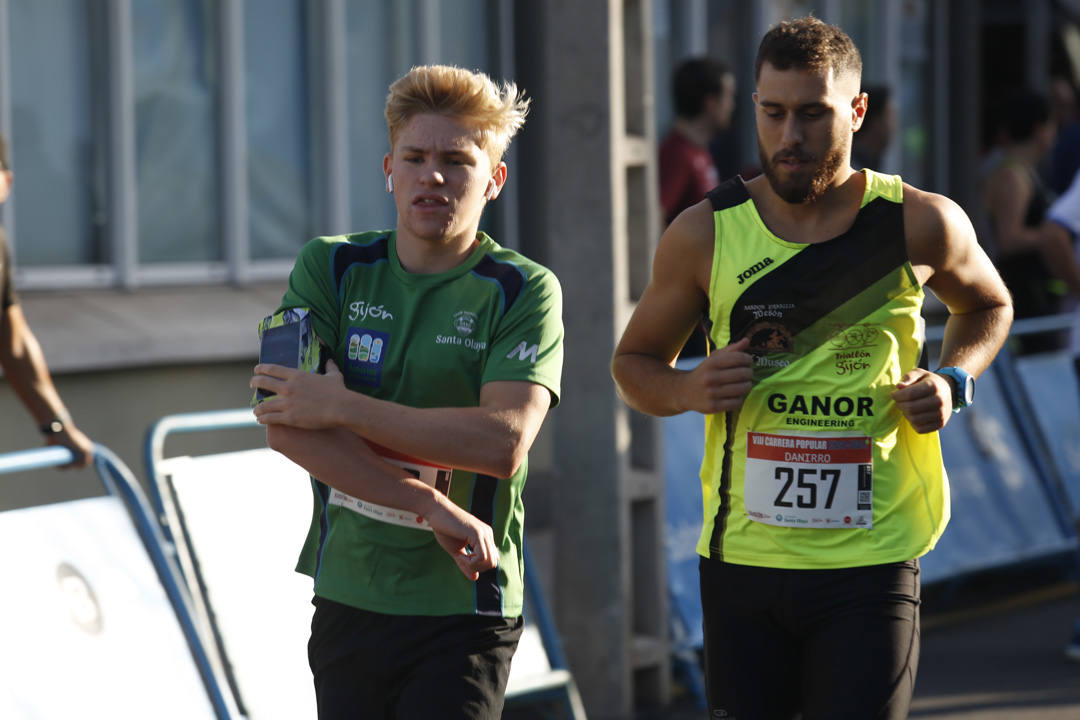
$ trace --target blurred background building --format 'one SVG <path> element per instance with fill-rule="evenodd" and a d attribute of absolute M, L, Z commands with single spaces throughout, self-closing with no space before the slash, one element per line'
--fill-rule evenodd
<path fill-rule="evenodd" d="M 382 113 L 387 84 L 416 64 L 449 62 L 516 80 L 535 101 L 527 124 L 509 152 L 510 182 L 484 221 L 494 237 L 552 267 L 563 281 L 567 332 L 564 403 L 549 419 L 534 451 L 527 497 L 530 533 L 577 681 L 594 717 L 626 717 L 635 708 L 666 703 L 670 693 L 659 432 L 655 421 L 629 412 L 617 398 L 607 372 L 611 351 L 646 280 L 659 229 L 655 146 L 674 116 L 667 86 L 672 68 L 685 57 L 709 54 L 733 67 L 738 87 L 730 150 L 736 168 L 751 168 L 758 162 L 751 97 L 756 43 L 772 23 L 809 12 L 846 29 L 864 53 L 864 82 L 893 88 L 899 130 L 880 169 L 957 200 L 978 220 L 978 170 L 988 144 L 987 111 L 1002 88 L 1020 84 L 1048 91 L 1052 75 L 1076 81 L 1080 67 L 1080 3 L 1073 0 L 585 0 L 0 0 L 0 129 L 9 140 L 15 192 L 2 209 L 22 301 L 61 391 L 81 428 L 139 469 L 145 429 L 166 413 L 246 406 L 258 320 L 276 307 L 297 249 L 312 236 L 392 226 L 396 218 L 380 172 L 387 141 Z M 0 509 L 67 498 L 76 492 L 70 477 L 55 473 L 0 487 Z M 7 386 L 0 386 L 2 451 L 34 447 L 41 441 Z"/>

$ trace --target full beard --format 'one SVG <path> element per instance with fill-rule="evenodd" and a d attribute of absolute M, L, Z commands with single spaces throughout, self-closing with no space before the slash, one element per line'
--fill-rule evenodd
<path fill-rule="evenodd" d="M 831 147 L 823 161 L 808 177 L 781 179 L 777 167 L 778 163 L 786 158 L 813 163 L 817 160 L 817 156 L 797 150 L 784 150 L 775 154 L 770 161 L 758 139 L 759 159 L 764 173 L 774 192 L 785 201 L 791 204 L 804 204 L 814 202 L 823 194 L 844 162 L 846 154 L 844 147 Z"/>

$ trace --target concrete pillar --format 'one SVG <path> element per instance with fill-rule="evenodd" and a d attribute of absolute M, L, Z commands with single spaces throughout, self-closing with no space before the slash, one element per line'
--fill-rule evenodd
<path fill-rule="evenodd" d="M 949 196 L 963 207 L 977 224 L 982 218 L 982 204 L 978 194 L 981 153 L 981 116 L 982 98 L 979 61 L 981 54 L 980 38 L 982 25 L 981 3 L 977 0 L 959 0 L 948 4 L 948 15 L 951 63 L 948 68 L 950 114 L 948 151 L 950 159 L 950 184 L 947 189 Z"/>
<path fill-rule="evenodd" d="M 608 369 L 614 346 L 645 283 L 658 230 L 651 46 L 651 4 L 649 0 L 611 0 L 586 3 L 555 0 L 516 5 L 517 76 L 535 102 L 520 148 L 522 250 L 555 270 L 563 285 L 566 359 L 562 405 L 549 419 L 554 439 L 554 461 L 549 498 L 553 547 L 553 606 L 569 661 L 591 718 L 630 718 L 636 705 L 664 705 L 670 693 L 658 426 L 653 418 L 633 417 L 617 396 Z"/>

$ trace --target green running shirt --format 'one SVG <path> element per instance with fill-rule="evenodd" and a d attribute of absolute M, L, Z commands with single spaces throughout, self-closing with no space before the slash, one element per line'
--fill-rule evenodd
<path fill-rule="evenodd" d="M 710 293 L 711 339 L 718 348 L 746 336 L 754 359 L 753 387 L 739 411 L 706 416 L 705 455 L 701 471 L 705 522 L 697 548 L 700 555 L 736 564 L 795 569 L 838 568 L 905 561 L 931 550 L 950 518 L 949 495 L 937 433 L 917 434 L 889 397 L 902 375 L 918 366 L 924 345 L 923 294 L 908 258 L 904 231 L 901 178 L 867 171 L 864 201 L 850 230 L 819 245 L 787 242 L 768 231 L 740 177 L 724 183 L 708 194 L 714 208 L 715 234 Z"/>
<path fill-rule="evenodd" d="M 402 268 L 396 252 L 394 231 L 316 238 L 301 249 L 280 308 L 310 307 L 315 332 L 329 348 L 350 390 L 413 407 L 476 407 L 482 384 L 493 381 L 525 381 L 543 385 L 551 392 L 553 405 L 559 400 L 562 359 L 561 289 L 553 273 L 480 233 L 478 247 L 463 264 L 439 274 L 410 274 Z M 515 617 L 521 614 L 523 577 L 522 544 L 524 512 L 521 495 L 527 472 L 527 461 L 509 480 L 436 466 L 372 445 L 386 459 L 407 468 L 447 494 L 457 504 L 491 525 L 500 554 L 498 567 L 470 583 L 415 515 L 361 501 L 312 479 L 314 505 L 309 532 L 296 569 L 313 577 L 316 595 L 374 612 L 407 615 L 479 614 Z"/>

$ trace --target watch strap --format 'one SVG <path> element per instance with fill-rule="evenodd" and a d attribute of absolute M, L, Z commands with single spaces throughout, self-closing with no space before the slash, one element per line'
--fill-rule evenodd
<path fill-rule="evenodd" d="M 953 413 L 957 412 L 973 403 L 974 395 L 974 377 L 961 367 L 947 366 L 938 368 L 935 373 L 952 380 L 953 396 Z"/>

